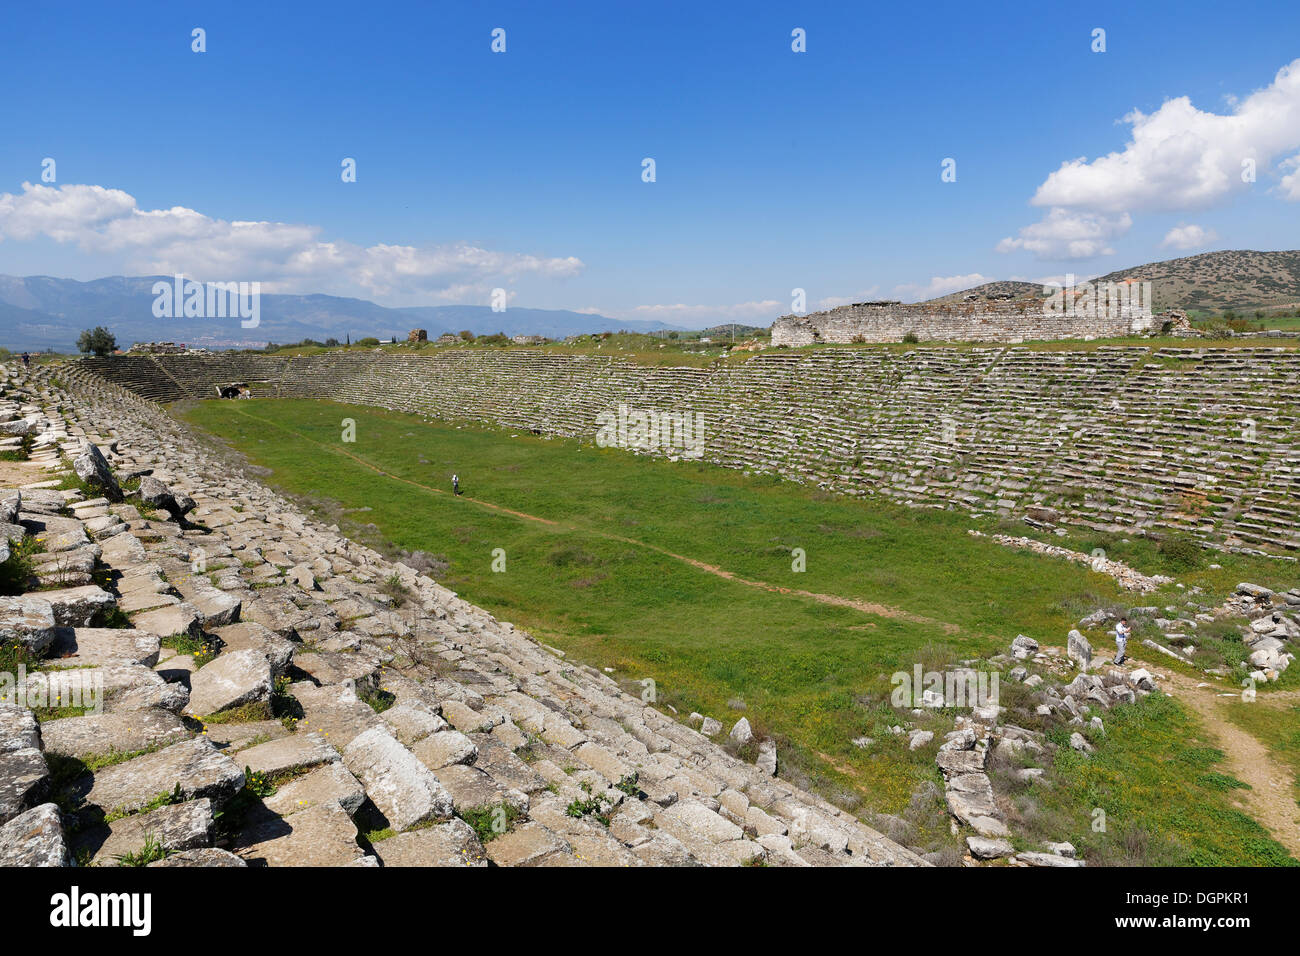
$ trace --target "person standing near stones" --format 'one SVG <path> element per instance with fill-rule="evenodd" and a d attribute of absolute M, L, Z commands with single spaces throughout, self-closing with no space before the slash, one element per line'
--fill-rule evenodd
<path fill-rule="evenodd" d="M 26 350 L 22 354 L 22 360 L 25 368 L 30 367 L 30 356 Z"/>
<path fill-rule="evenodd" d="M 459 496 L 459 479 L 458 474 L 454 473 L 452 477 L 453 490 L 453 494 Z"/>
<path fill-rule="evenodd" d="M 1114 662 L 1116 664 L 1123 664 L 1126 658 L 1126 649 L 1127 641 L 1131 633 L 1131 628 L 1127 621 L 1127 617 L 1122 617 L 1117 624 L 1115 629 L 1117 652 Z"/>

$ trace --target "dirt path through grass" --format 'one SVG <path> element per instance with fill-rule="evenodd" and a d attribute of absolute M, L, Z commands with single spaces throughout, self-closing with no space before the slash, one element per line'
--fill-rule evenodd
<path fill-rule="evenodd" d="M 1252 789 L 1238 791 L 1242 809 L 1260 823 L 1294 856 L 1300 859 L 1300 811 L 1294 795 L 1294 775 L 1290 769 L 1276 760 L 1259 740 L 1229 720 L 1222 712 L 1223 702 L 1239 699 L 1235 692 L 1225 697 L 1225 686 L 1201 681 L 1130 656 L 1132 663 L 1161 673 L 1160 688 L 1193 709 L 1225 755 L 1225 761 L 1231 774 Z M 1258 695 L 1257 702 L 1277 695 Z"/>
<path fill-rule="evenodd" d="M 954 624 L 920 615 L 889 605 L 775 585 L 764 581 L 746 579 L 722 568 L 669 550 L 647 542 L 591 528 L 559 522 L 509 508 L 467 495 L 460 495 L 456 498 L 494 512 L 543 525 L 595 536 L 649 550 L 732 582 L 774 593 L 790 595 L 831 605 L 853 609 L 880 617 L 903 620 L 912 623 L 937 627 L 950 634 L 960 633 L 961 628 Z M 237 412 L 247 418 L 274 427 L 328 451 L 341 454 L 381 476 L 439 495 L 452 495 L 449 491 L 396 475 L 358 455 L 336 445 L 318 441 L 296 430 L 237 408 Z"/>

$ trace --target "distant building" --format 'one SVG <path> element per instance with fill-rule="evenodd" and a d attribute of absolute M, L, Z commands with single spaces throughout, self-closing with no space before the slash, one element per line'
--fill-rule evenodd
<path fill-rule="evenodd" d="M 544 344 L 548 341 L 547 337 L 539 335 L 516 335 L 511 337 L 511 343 L 518 345 L 539 345 Z"/>
<path fill-rule="evenodd" d="M 409 332 L 407 340 L 408 344 L 413 344 L 423 342 L 427 342 L 428 338 L 427 331 L 423 329 L 414 329 Z"/>

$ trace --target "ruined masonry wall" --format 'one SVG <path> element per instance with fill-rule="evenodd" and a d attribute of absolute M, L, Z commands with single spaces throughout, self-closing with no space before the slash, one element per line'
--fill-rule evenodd
<path fill-rule="evenodd" d="M 1045 314 L 1040 300 L 1005 302 L 981 302 L 947 308 L 921 304 L 855 304 L 806 315 L 787 315 L 777 319 L 772 328 L 772 345 L 797 347 L 821 343 L 837 344 L 898 342 L 908 335 L 914 335 L 918 341 L 955 341 L 1017 343 L 1024 341 L 1121 337 L 1146 328 L 1151 313 L 1127 306 L 1112 316 L 1056 313 Z"/>

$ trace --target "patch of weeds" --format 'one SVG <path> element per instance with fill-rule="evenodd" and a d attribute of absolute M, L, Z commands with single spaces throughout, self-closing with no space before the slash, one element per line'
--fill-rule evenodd
<path fill-rule="evenodd" d="M 556 567 L 585 566 L 593 566 L 603 564 L 602 560 L 594 554 L 575 544 L 563 544 L 552 549 L 545 559 L 548 563 Z"/>
<path fill-rule="evenodd" d="M 101 626 L 114 629 L 129 629 L 133 627 L 132 623 L 124 611 L 119 607 L 115 605 L 102 615 Z"/>
<path fill-rule="evenodd" d="M 504 802 L 496 805 L 489 804 L 461 810 L 458 815 L 478 834 L 480 842 L 485 844 L 513 829 L 516 822 L 523 814 L 516 806 Z"/>
<path fill-rule="evenodd" d="M 26 646 L 16 641 L 0 643 L 0 673 L 7 673 L 11 675 L 16 683 L 18 669 L 20 665 L 29 671 L 39 667 L 39 661 Z"/>
<path fill-rule="evenodd" d="M 1157 549 L 1166 567 L 1173 572 L 1185 573 L 1199 569 L 1203 564 L 1205 551 L 1195 539 L 1186 534 L 1170 534 L 1160 541 Z"/>
<path fill-rule="evenodd" d="M 280 721 L 285 728 L 291 732 L 296 732 L 298 722 L 303 719 L 305 715 L 301 705 L 288 689 L 291 683 L 291 679 L 284 675 L 274 678 L 270 705 L 273 716 Z"/>
<path fill-rule="evenodd" d="M 612 808 L 607 802 L 603 796 L 593 796 L 591 785 L 588 781 L 582 781 L 579 786 L 588 796 L 575 799 L 566 807 L 566 813 L 569 817 L 580 818 L 590 815 L 607 828 L 610 824 Z"/>
<path fill-rule="evenodd" d="M 176 651 L 179 656 L 191 656 L 197 669 L 212 661 L 217 653 L 216 647 L 210 642 L 202 638 L 198 638 L 186 633 L 177 633 L 161 640 L 160 645 Z"/>
<path fill-rule="evenodd" d="M 357 696 L 377 713 L 382 713 L 393 706 L 397 700 L 396 696 L 390 692 L 378 689 L 359 688 Z"/>
<path fill-rule="evenodd" d="M 1228 791 L 1235 789 L 1253 789 L 1250 785 L 1230 775 L 1212 771 L 1197 778 L 1197 784 L 1211 790 Z"/>
<path fill-rule="evenodd" d="M 245 766 L 245 787 L 249 793 L 258 798 L 264 798 L 274 795 L 277 788 L 275 783 L 265 773 L 258 771 L 252 771 L 250 767 Z"/>
<path fill-rule="evenodd" d="M 245 723 L 274 719 L 270 702 L 266 701 L 254 701 L 249 703 L 208 715 L 200 718 L 203 723 L 215 725 Z"/>
<path fill-rule="evenodd" d="M 167 857 L 170 851 L 163 847 L 155 835 L 149 833 L 145 835 L 144 845 L 139 851 L 116 856 L 115 858 L 119 865 L 131 867 L 143 867 Z"/>
<path fill-rule="evenodd" d="M 0 564 L 0 595 L 12 596 L 21 595 L 28 589 L 35 572 L 34 556 L 44 552 L 44 545 L 35 538 L 28 536 L 16 544 L 10 543 L 10 557 Z"/>
<path fill-rule="evenodd" d="M 32 709 L 33 716 L 39 723 L 68 718 L 84 716 L 95 708 L 91 705 L 76 706 L 40 707 Z"/>
<path fill-rule="evenodd" d="M 633 773 L 624 776 L 615 784 L 615 788 L 629 796 L 635 797 L 640 793 L 639 782 L 639 773 L 634 771 Z"/>
<path fill-rule="evenodd" d="M 401 608 L 411 594 L 410 588 L 403 582 L 398 574 L 394 573 L 384 580 L 379 590 L 391 599 L 394 607 Z"/>
<path fill-rule="evenodd" d="M 104 822 L 109 823 L 128 817 L 145 814 L 163 807 L 183 803 L 186 799 L 181 789 L 181 785 L 178 781 L 173 790 L 169 792 L 165 791 L 158 794 L 140 807 L 132 809 L 118 808 L 106 815 Z"/>

